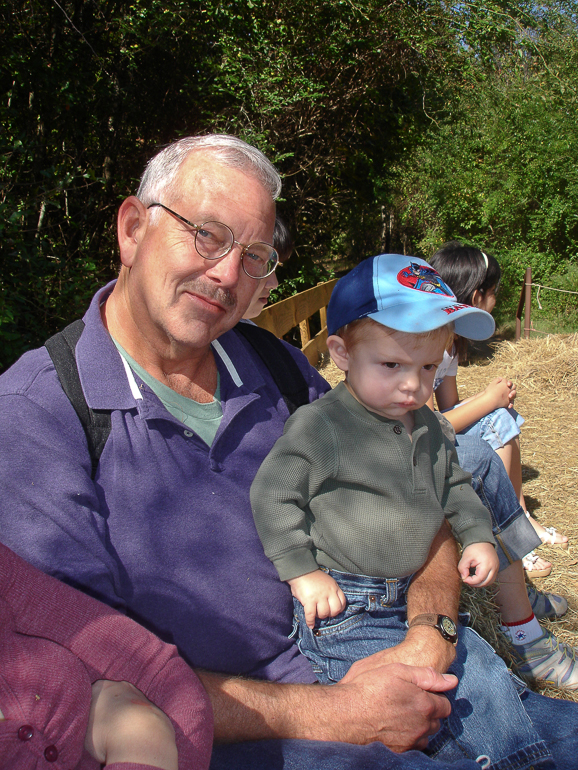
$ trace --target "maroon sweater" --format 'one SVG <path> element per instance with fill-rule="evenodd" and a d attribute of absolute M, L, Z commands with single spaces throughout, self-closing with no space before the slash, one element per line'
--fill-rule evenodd
<path fill-rule="evenodd" d="M 209 765 L 213 733 L 213 718 L 209 700 L 197 677 L 178 655 L 175 647 L 164 643 L 133 621 L 105 605 L 42 573 L 0 543 L 0 709 L 5 717 L 0 722 L 0 768 L 8 770 L 97 770 L 101 766 L 83 748 L 91 700 L 91 684 L 100 679 L 130 682 L 170 718 L 175 731 L 180 770 L 206 770 Z M 117 763 L 108 766 L 110 770 L 144 770 L 150 766 Z"/>

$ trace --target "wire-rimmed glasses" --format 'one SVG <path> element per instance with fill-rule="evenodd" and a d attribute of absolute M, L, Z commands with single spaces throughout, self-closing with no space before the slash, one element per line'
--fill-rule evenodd
<path fill-rule="evenodd" d="M 232 230 L 226 225 L 220 222 L 210 220 L 197 225 L 183 217 L 160 202 L 153 202 L 146 207 L 160 207 L 190 227 L 195 232 L 194 244 L 199 256 L 209 260 L 217 260 L 226 256 L 236 244 L 242 247 L 241 262 L 244 272 L 250 277 L 257 279 L 265 278 L 273 273 L 279 263 L 279 257 L 273 246 L 264 242 L 255 242 L 248 245 L 242 244 L 235 240 Z"/>

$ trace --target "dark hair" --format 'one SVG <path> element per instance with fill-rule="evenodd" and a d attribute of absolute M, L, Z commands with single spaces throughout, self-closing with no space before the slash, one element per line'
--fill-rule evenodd
<path fill-rule="evenodd" d="M 501 269 L 496 259 L 491 255 L 475 247 L 465 245 L 458 241 L 452 241 L 443 245 L 431 258 L 429 262 L 453 291 L 460 303 L 471 305 L 473 294 L 477 290 L 484 294 L 489 290 L 495 287 L 497 291 L 501 275 Z"/>
<path fill-rule="evenodd" d="M 279 256 L 280 263 L 287 261 L 291 255 L 294 247 L 294 241 L 288 226 L 284 219 L 277 213 L 275 222 L 273 238 L 273 245 Z"/>

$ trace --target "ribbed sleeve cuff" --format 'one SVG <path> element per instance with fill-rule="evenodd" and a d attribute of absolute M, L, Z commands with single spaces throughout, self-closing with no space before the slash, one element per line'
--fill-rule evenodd
<path fill-rule="evenodd" d="M 278 572 L 280 579 L 284 581 L 315 571 L 319 568 L 310 550 L 306 548 L 299 548 L 287 552 L 277 557 L 270 557 Z"/>

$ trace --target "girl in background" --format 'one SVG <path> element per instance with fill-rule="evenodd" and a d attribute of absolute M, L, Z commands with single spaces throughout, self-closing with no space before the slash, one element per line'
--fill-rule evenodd
<path fill-rule="evenodd" d="M 477 436 L 487 441 L 502 459 L 521 505 L 543 543 L 568 548 L 568 538 L 553 527 L 543 526 L 528 513 L 522 490 L 522 475 L 519 436 L 523 419 L 513 408 L 516 391 L 515 385 L 505 377 L 497 377 L 480 393 L 460 401 L 457 386 L 458 361 L 466 357 L 467 343 L 463 338 L 456 337 L 453 347 L 447 353 L 436 375 L 434 386 L 438 408 L 451 423 L 457 433 Z M 430 260 L 431 265 L 451 288 L 460 303 L 471 305 L 491 313 L 494 309 L 501 276 L 500 266 L 495 258 L 477 248 L 466 246 L 456 240 L 443 245 Z M 525 568 L 536 576 L 546 576 L 551 570 L 551 566 L 531 552 L 524 561 Z"/>

